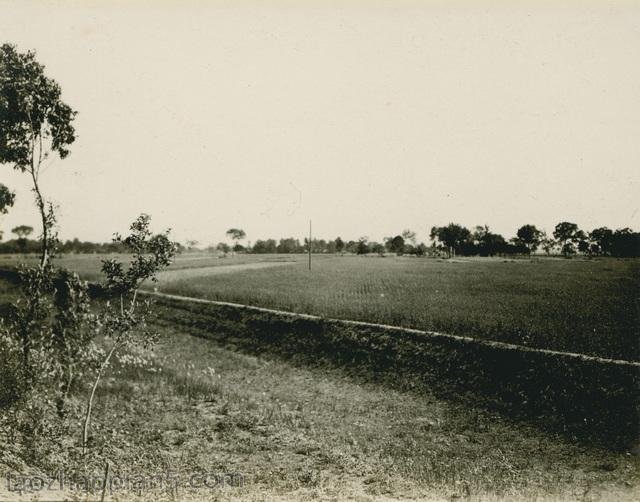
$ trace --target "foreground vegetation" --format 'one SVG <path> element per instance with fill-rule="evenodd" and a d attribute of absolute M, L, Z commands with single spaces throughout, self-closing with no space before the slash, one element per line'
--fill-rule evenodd
<path fill-rule="evenodd" d="M 407 389 L 406 383 L 362 372 L 346 372 L 319 362 L 314 367 L 306 360 L 281 359 L 270 353 L 249 353 L 190 335 L 208 336 L 206 332 L 183 332 L 168 324 L 160 329 L 162 336 L 154 350 L 134 348 L 115 359 L 97 393 L 95 429 L 86 458 L 80 459 L 78 434 L 72 433 L 57 445 L 40 444 L 41 450 L 25 451 L 17 443 L 0 445 L 2 478 L 12 471 L 51 473 L 63 467 L 68 475 L 87 473 L 102 477 L 106 459 L 111 462 L 111 476 L 150 476 L 170 471 L 185 482 L 195 472 L 242 473 L 245 486 L 215 485 L 211 488 L 142 487 L 138 492 L 141 498 L 165 500 L 212 497 L 220 499 L 264 500 L 274 497 L 296 500 L 327 499 L 372 500 L 382 498 L 446 499 L 462 497 L 485 499 L 521 497 L 576 500 L 607 498 L 633 500 L 640 486 L 638 457 L 569 444 L 565 439 L 510 422 L 494 414 L 438 400 L 424 388 Z M 137 490 L 113 492 L 125 501 L 135 497 Z"/>

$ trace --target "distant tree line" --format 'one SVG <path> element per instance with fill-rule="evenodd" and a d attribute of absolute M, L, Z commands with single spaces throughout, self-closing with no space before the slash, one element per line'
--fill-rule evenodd
<path fill-rule="evenodd" d="M 530 224 L 524 225 L 518 229 L 516 236 L 507 241 L 502 235 L 491 232 L 488 226 L 477 226 L 473 232 L 463 226 L 453 223 L 443 227 L 432 227 L 430 236 L 436 248 L 449 256 L 462 255 L 470 255 L 491 256 L 505 254 L 531 254 L 540 249 L 547 254 L 561 254 L 567 258 L 578 253 L 589 256 L 640 257 L 640 233 L 634 232 L 629 228 L 618 229 L 614 231 L 606 227 L 601 227 L 588 232 L 579 229 L 577 224 L 565 221 L 557 224 L 551 236 Z"/>
<path fill-rule="evenodd" d="M 75 237 L 75 239 L 66 241 L 59 244 L 56 252 L 65 254 L 70 253 L 99 253 L 103 254 L 124 252 L 126 248 L 120 243 L 98 243 L 86 241 L 81 241 Z M 42 245 L 40 240 L 28 239 L 24 237 L 17 237 L 19 238 L 9 240 L 5 242 L 0 242 L 0 253 L 39 253 Z"/>
<path fill-rule="evenodd" d="M 628 228 L 619 229 L 614 231 L 606 227 L 601 227 L 588 232 L 579 229 L 576 223 L 560 222 L 555 227 L 551 236 L 531 224 L 522 225 L 517 231 L 516 236 L 510 239 L 491 231 L 487 225 L 477 226 L 472 230 L 455 223 L 440 227 L 432 227 L 430 234 L 431 245 L 416 242 L 416 233 L 407 229 L 397 235 L 384 238 L 382 242 L 370 241 L 365 235 L 357 240 L 343 241 L 339 236 L 335 240 L 311 239 L 311 253 L 348 253 L 362 255 L 368 254 L 431 255 L 452 257 L 457 255 L 466 256 L 529 255 L 540 250 L 546 254 L 560 254 L 569 257 L 578 253 L 589 256 L 604 256 L 629 257 L 640 256 L 640 234 Z M 228 233 L 235 241 L 234 247 L 222 242 L 208 250 L 226 253 L 231 251 L 261 254 L 285 253 L 304 253 L 309 251 L 309 242 L 306 238 L 301 242 L 296 238 L 258 240 L 252 245 L 242 246 L 239 241 L 247 236 L 242 230 L 232 229 Z M 241 232 L 240 239 L 236 236 Z"/>
<path fill-rule="evenodd" d="M 382 242 L 371 241 L 365 236 L 358 239 L 344 241 L 340 236 L 333 240 L 311 239 L 311 252 L 324 254 L 345 253 L 360 255 L 383 255 L 388 254 L 426 256 L 481 256 L 530 255 L 534 253 L 559 254 L 568 257 L 578 254 L 593 256 L 640 257 L 640 234 L 628 228 L 613 230 L 603 226 L 588 233 L 578 228 L 577 224 L 569 222 L 559 222 L 550 236 L 532 224 L 523 225 L 518 229 L 515 237 L 508 239 L 497 233 L 492 232 L 487 225 L 477 226 L 472 230 L 455 223 L 440 227 L 434 226 L 430 232 L 430 244 L 417 243 L 415 231 L 405 230 L 398 235 L 385 237 Z M 232 243 L 223 242 L 208 247 L 206 251 L 221 253 L 287 254 L 306 253 L 309 249 L 309 239 L 288 238 L 256 240 L 253 244 L 242 245 L 241 241 L 246 238 L 246 233 L 240 229 L 233 228 L 226 232 Z M 37 253 L 41 246 L 40 241 L 27 239 L 34 229 L 24 224 L 11 230 L 17 238 L 0 243 L 0 253 Z M 98 243 L 81 241 L 76 238 L 59 244 L 58 253 L 117 253 L 125 251 L 120 243 Z M 179 252 L 198 250 L 196 240 L 188 240 L 186 246 L 179 246 Z"/>

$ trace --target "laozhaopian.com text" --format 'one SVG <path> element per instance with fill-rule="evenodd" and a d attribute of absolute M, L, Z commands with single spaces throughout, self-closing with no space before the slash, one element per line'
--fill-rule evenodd
<path fill-rule="evenodd" d="M 65 491 L 95 493 L 104 491 L 106 486 L 106 491 L 110 493 L 121 491 L 141 492 L 155 490 L 173 490 L 181 488 L 194 489 L 200 489 L 204 488 L 217 489 L 228 487 L 242 487 L 245 483 L 244 475 L 236 472 L 228 473 L 199 471 L 185 474 L 161 473 L 150 475 L 120 475 L 116 473 L 106 475 L 102 474 L 88 475 L 68 475 L 60 469 L 53 476 L 28 475 L 12 473 L 8 473 L 6 477 L 6 486 L 8 491 L 20 493 L 35 493 L 43 491 Z"/>

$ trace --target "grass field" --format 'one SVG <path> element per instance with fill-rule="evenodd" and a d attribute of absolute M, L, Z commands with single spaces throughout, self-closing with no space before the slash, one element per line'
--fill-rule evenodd
<path fill-rule="evenodd" d="M 98 390 L 89 456 L 85 467 L 77 458 L 80 424 L 72 426 L 71 439 L 29 467 L 32 472 L 52 473 L 63 465 L 70 473 L 75 469 L 101 476 L 106 458 L 110 460 L 113 476 L 154 476 L 169 469 L 185 483 L 194 472 L 236 472 L 244 475 L 244 485 L 193 489 L 183 485 L 175 490 L 140 491 L 140 498 L 159 500 L 358 500 L 558 500 L 635 500 L 640 486 L 638 457 L 570 443 L 561 438 L 478 409 L 440 400 L 426 390 L 402 391 L 389 384 L 372 383 L 367 374 L 353 374 L 330 366 L 302 364 L 270 354 L 255 355 L 199 337 L 197 330 L 187 333 L 168 324 L 159 327 L 163 337 L 153 351 L 138 349 L 118 358 Z M 19 463 L 19 444 L 0 444 L 0 499 L 6 500 L 6 471 L 27 470 Z M 10 301 L 14 292 L 0 282 L 0 301 Z M 137 493 L 121 491 L 118 500 L 134 500 Z"/>
<path fill-rule="evenodd" d="M 619 260 L 582 261 L 574 260 L 507 261 L 499 260 L 471 260 L 452 262 L 431 259 L 338 257 L 318 260 L 310 273 L 302 261 L 290 266 L 238 272 L 234 274 L 173 280 L 158 284 L 161 291 L 216 300 L 223 300 L 333 317 L 369 321 L 478 337 L 538 347 L 625 359 L 639 359 L 639 330 L 640 262 Z"/>
<path fill-rule="evenodd" d="M 593 260 L 536 259 L 532 260 L 473 259 L 444 260 L 394 257 L 315 256 L 312 272 L 307 270 L 306 257 L 299 255 L 243 255 L 221 259 L 204 255 L 182 255 L 162 277 L 157 287 L 161 291 L 216 300 L 221 300 L 340 318 L 368 321 L 477 337 L 537 347 L 631 360 L 640 360 L 640 260 L 599 259 Z M 100 255 L 79 255 L 60 258 L 60 265 L 76 270 L 90 280 L 98 277 Z M 219 273 L 216 267 L 233 266 L 233 273 Z M 292 262 L 285 266 L 265 266 L 288 261 Z M 265 263 L 264 268 L 256 268 L 256 263 Z"/>

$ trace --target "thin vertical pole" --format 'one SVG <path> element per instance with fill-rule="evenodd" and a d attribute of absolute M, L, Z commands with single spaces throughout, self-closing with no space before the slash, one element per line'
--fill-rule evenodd
<path fill-rule="evenodd" d="M 310 271 L 311 269 L 311 253 L 312 233 L 312 223 L 310 219 L 309 231 L 308 250 L 308 267 Z"/>

